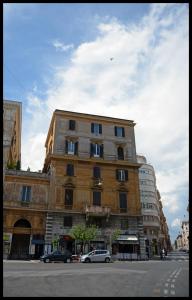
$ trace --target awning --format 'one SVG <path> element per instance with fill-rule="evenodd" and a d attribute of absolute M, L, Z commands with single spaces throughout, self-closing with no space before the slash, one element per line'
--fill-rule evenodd
<path fill-rule="evenodd" d="M 120 235 L 117 240 L 118 243 L 129 244 L 139 244 L 139 241 L 137 236 L 135 235 Z"/>

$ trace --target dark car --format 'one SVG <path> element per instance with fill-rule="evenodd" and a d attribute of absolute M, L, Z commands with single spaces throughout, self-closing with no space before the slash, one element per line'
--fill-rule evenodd
<path fill-rule="evenodd" d="M 65 250 L 67 251 L 63 252 L 56 250 L 58 251 L 55 251 L 49 254 L 46 254 L 40 257 L 40 260 L 44 262 L 44 263 L 48 263 L 54 261 L 56 262 L 59 261 L 66 263 L 68 262 L 72 262 L 72 256 L 70 252 L 70 251 Z"/>

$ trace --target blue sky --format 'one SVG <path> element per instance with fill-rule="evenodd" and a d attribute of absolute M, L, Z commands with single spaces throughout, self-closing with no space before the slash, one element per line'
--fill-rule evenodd
<path fill-rule="evenodd" d="M 188 4 L 161 3 L 145 4 L 116 3 L 100 4 L 76 4 L 58 4 L 8 3 L 3 5 L 4 73 L 4 99 L 22 101 L 22 169 L 29 167 L 34 171 L 42 169 L 45 153 L 44 145 L 52 114 L 55 109 L 60 109 L 118 117 L 136 121 L 135 132 L 137 153 L 145 155 L 148 162 L 152 164 L 156 172 L 157 186 L 161 194 L 164 211 L 167 220 L 172 242 L 180 231 L 180 224 L 184 217 L 188 218 L 186 209 L 188 204 L 188 147 L 189 103 L 188 90 L 189 86 L 188 69 L 189 62 L 188 57 Z M 111 62 L 110 57 L 115 58 Z"/>

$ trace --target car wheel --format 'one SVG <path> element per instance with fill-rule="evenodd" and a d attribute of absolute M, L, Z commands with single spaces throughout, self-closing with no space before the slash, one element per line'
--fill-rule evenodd
<path fill-rule="evenodd" d="M 107 263 L 111 262 L 110 261 L 110 258 L 106 258 L 105 261 Z"/>
<path fill-rule="evenodd" d="M 44 260 L 45 263 L 49 263 L 50 262 L 50 258 L 49 260 L 48 258 Z"/>
<path fill-rule="evenodd" d="M 85 263 L 90 263 L 90 259 L 88 258 L 86 258 L 85 261 Z"/>

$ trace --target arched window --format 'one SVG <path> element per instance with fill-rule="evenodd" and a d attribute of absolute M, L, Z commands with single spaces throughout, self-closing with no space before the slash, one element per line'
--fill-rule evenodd
<path fill-rule="evenodd" d="M 20 227 L 31 228 L 31 225 L 28 220 L 24 219 L 20 219 L 17 221 L 16 222 L 14 225 L 14 227 Z"/>

